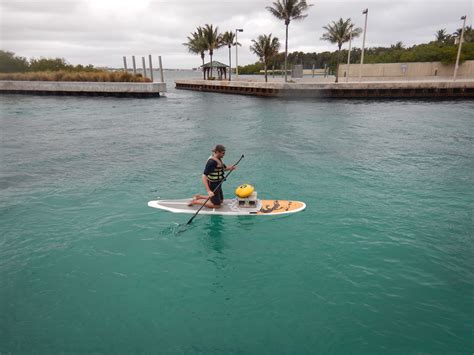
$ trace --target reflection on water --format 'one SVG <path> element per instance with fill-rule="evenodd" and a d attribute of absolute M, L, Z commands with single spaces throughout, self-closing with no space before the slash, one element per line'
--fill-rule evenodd
<path fill-rule="evenodd" d="M 205 234 L 203 239 L 206 249 L 210 250 L 222 255 L 225 247 L 225 239 L 224 241 L 225 234 L 222 230 L 225 228 L 224 221 L 224 216 L 215 215 L 209 217 L 204 227 Z"/>
<path fill-rule="evenodd" d="M 203 239 L 204 249 L 208 251 L 209 253 L 207 260 L 215 266 L 216 270 L 215 279 L 210 286 L 210 292 L 217 293 L 225 291 L 225 279 L 229 276 L 227 275 L 228 259 L 225 253 L 226 247 L 224 217 L 220 216 L 210 216 L 205 225 Z M 228 295 L 224 295 L 224 299 L 229 299 Z"/>

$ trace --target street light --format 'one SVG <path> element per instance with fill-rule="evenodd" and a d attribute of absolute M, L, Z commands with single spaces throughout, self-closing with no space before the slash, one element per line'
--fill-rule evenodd
<path fill-rule="evenodd" d="M 457 73 L 459 65 L 459 61 L 460 57 L 463 38 L 465 27 L 466 19 L 467 15 L 463 16 L 459 19 L 463 20 L 463 25 L 459 42 L 458 52 L 457 55 L 455 67 L 454 71 L 453 80 L 454 82 L 456 79 Z"/>
<path fill-rule="evenodd" d="M 236 29 L 236 34 L 235 38 L 236 42 L 236 80 L 238 80 L 238 32 L 243 32 L 243 29 Z"/>
<path fill-rule="evenodd" d="M 365 17 L 365 21 L 363 39 L 363 43 L 362 47 L 361 60 L 359 70 L 359 81 L 361 81 L 362 69 L 364 57 L 365 42 L 366 36 L 367 22 L 368 12 L 368 8 L 367 8 L 361 13 L 366 15 Z"/>
<path fill-rule="evenodd" d="M 350 31 L 349 47 L 348 50 L 347 67 L 346 82 L 348 82 L 349 78 L 350 59 L 351 47 L 352 35 L 353 25 L 352 23 L 349 29 Z"/>

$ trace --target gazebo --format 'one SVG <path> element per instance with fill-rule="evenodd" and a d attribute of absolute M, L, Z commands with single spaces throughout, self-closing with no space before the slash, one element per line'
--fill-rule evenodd
<path fill-rule="evenodd" d="M 217 73 L 218 80 L 227 79 L 227 68 L 229 68 L 229 66 L 220 62 L 216 61 L 212 61 L 201 66 L 202 69 L 204 73 L 204 80 L 209 79 L 209 74 L 211 70 L 211 65 L 214 72 L 215 69 Z"/>

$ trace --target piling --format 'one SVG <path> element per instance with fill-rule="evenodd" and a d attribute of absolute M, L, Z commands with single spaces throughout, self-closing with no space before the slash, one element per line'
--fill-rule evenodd
<path fill-rule="evenodd" d="M 135 56 L 132 56 L 133 71 L 134 75 L 138 74 L 136 72 L 136 65 Z"/>
<path fill-rule="evenodd" d="M 143 74 L 144 77 L 147 77 L 146 65 L 145 61 L 145 57 L 142 57 Z"/>
<path fill-rule="evenodd" d="M 124 69 L 126 73 L 128 71 L 127 64 L 126 56 L 123 56 Z"/>
<path fill-rule="evenodd" d="M 153 56 L 149 55 L 149 64 L 150 74 L 150 78 L 152 82 L 154 81 L 153 76 L 153 72 L 152 57 Z"/>
<path fill-rule="evenodd" d="M 159 62 L 160 72 L 161 82 L 164 82 L 163 68 L 162 64 L 162 60 L 161 56 L 157 57 L 159 58 Z"/>

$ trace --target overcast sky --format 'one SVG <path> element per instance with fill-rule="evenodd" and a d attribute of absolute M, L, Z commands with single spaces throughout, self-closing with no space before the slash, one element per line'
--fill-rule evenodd
<path fill-rule="evenodd" d="M 279 38 L 284 49 L 285 28 L 283 23 L 272 16 L 264 7 L 271 5 L 271 0 L 47 0 L 0 0 L 1 32 L 1 48 L 25 57 L 63 57 L 73 64 L 92 64 L 96 66 L 122 67 L 122 56 L 162 55 L 164 68 L 192 68 L 200 65 L 200 57 L 188 53 L 182 43 L 186 41 L 186 37 L 200 25 L 211 24 L 218 26 L 220 32 L 243 28 L 244 32 L 239 34 L 239 65 L 254 63 L 258 59 L 248 50 L 252 40 L 261 34 L 271 34 Z M 462 26 L 461 15 L 467 15 L 467 25 L 472 25 L 474 0 L 308 0 L 312 5 L 305 20 L 291 22 L 289 29 L 289 51 L 320 52 L 337 48 L 319 39 L 324 31 L 321 27 L 341 17 L 351 18 L 356 25 L 363 28 L 364 21 L 363 8 L 369 8 L 366 46 L 386 46 L 401 41 L 408 46 L 433 40 L 437 30 L 446 28 L 449 34 Z M 228 63 L 228 51 L 226 47 L 215 51 L 214 59 Z M 362 36 L 354 41 L 354 46 L 361 47 L 362 41 Z M 232 53 L 235 63 L 235 48 Z"/>

